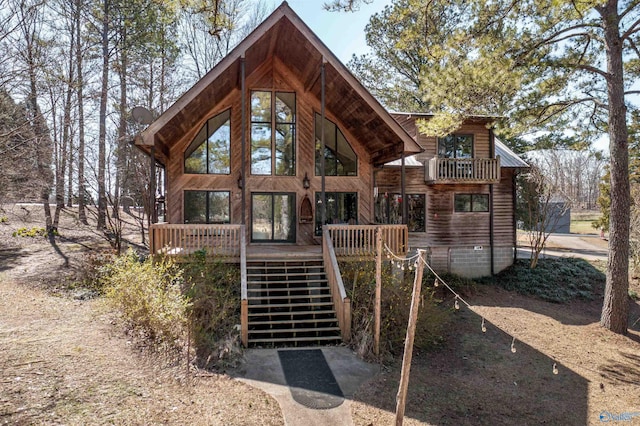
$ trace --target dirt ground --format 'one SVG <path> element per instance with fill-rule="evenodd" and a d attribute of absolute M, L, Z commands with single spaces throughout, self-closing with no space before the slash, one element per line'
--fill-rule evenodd
<path fill-rule="evenodd" d="M 156 357 L 140 351 L 125 335 L 100 298 L 86 299 L 84 292 L 65 290 L 80 268 L 81 254 L 101 240 L 92 228 L 79 225 L 69 211 L 53 247 L 48 240 L 11 237 L 12 230 L 21 226 L 41 225 L 35 211 L 29 214 L 17 206 L 0 213 L 9 220 L 0 224 L 0 424 L 172 424 L 257 425 L 284 424 L 280 408 L 273 398 L 225 375 L 199 371 L 187 381 L 184 366 L 169 366 Z M 436 351 L 414 354 L 405 424 L 487 424 L 498 425 L 525 424 L 581 425 L 601 423 L 600 416 L 613 421 L 629 417 L 627 424 L 640 424 L 640 307 L 633 305 L 629 336 L 617 336 L 598 327 L 601 299 L 567 304 L 551 304 L 490 286 L 481 286 L 465 297 L 474 307 L 457 310 L 443 347 Z M 399 372 L 398 363 L 360 389 L 351 407 L 355 425 L 385 425 L 393 423 Z M 133 226 L 128 232 L 131 239 L 137 238 Z M 480 329 L 484 317 L 486 334 Z M 555 363 L 559 374 L 552 372 Z"/>
<path fill-rule="evenodd" d="M 283 418 L 277 402 L 267 394 L 222 374 L 199 372 L 186 375 L 186 366 L 170 366 L 159 357 L 140 351 L 113 320 L 114 316 L 100 298 L 84 300 L 85 292 L 65 290 L 79 270 L 81 255 L 90 246 L 105 245 L 93 229 L 75 222 L 73 212 L 64 213 L 60 229 L 61 236 L 53 247 L 46 238 L 12 237 L 12 231 L 20 227 L 42 226 L 39 210 L 7 206 L 0 216 L 8 219 L 7 223 L 0 223 L 0 424 L 56 424 L 79 425 L 91 424 L 262 425 L 283 425 Z M 136 237 L 135 228 L 130 227 L 129 237 Z"/>

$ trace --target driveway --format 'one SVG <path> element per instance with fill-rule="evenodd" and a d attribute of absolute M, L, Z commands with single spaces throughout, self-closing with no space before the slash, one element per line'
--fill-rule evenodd
<path fill-rule="evenodd" d="M 597 260 L 606 261 L 608 254 L 608 242 L 596 235 L 584 234 L 564 234 L 554 233 L 549 236 L 546 246 L 541 253 L 540 258 L 551 257 L 576 257 L 591 261 Z M 528 240 L 524 234 L 519 234 L 518 257 L 525 259 L 530 259 L 531 249 L 528 245 Z"/>

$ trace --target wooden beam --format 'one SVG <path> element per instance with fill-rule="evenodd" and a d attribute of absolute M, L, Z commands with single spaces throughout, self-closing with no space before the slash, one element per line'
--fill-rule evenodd
<path fill-rule="evenodd" d="M 376 229 L 376 284 L 375 295 L 374 318 L 374 352 L 377 358 L 380 353 L 380 343 L 381 321 L 381 298 L 382 276 L 382 229 L 379 225 Z"/>
<path fill-rule="evenodd" d="M 423 256 L 426 250 L 418 249 L 418 254 L 411 304 L 410 313 L 406 336 L 401 374 L 399 388 L 397 396 L 396 417 L 396 426 L 402 426 L 404 417 L 409 379 L 412 357 L 418 313 L 424 264 Z"/>

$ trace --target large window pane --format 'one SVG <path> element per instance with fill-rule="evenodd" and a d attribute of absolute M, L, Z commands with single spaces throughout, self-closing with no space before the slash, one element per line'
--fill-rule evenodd
<path fill-rule="evenodd" d="M 457 212 L 489 212 L 489 194 L 455 194 L 454 205 L 454 210 Z"/>
<path fill-rule="evenodd" d="M 230 120 L 228 119 L 216 129 L 211 134 L 208 139 L 208 173 L 215 174 L 230 174 Z M 213 126 L 209 125 L 209 130 L 210 132 Z"/>
<path fill-rule="evenodd" d="M 325 176 L 357 176 L 357 157 L 355 153 L 339 128 L 332 122 L 325 118 L 324 130 L 325 146 L 324 154 L 325 162 Z M 315 171 L 316 175 L 322 175 L 321 164 L 322 141 L 321 138 L 322 133 L 321 124 L 321 116 L 316 113 L 315 120 L 316 154 L 315 155 Z"/>
<path fill-rule="evenodd" d="M 259 91 L 254 91 L 251 95 L 251 121 L 254 122 L 271 123 L 271 92 Z"/>
<path fill-rule="evenodd" d="M 442 158 L 472 158 L 473 154 L 473 135 L 449 135 L 438 139 L 438 156 Z"/>
<path fill-rule="evenodd" d="M 259 175 L 277 175 L 290 176 L 295 175 L 295 113 L 296 109 L 295 102 L 296 97 L 294 92 L 276 92 L 256 91 L 251 93 L 251 173 Z"/>
<path fill-rule="evenodd" d="M 454 198 L 454 210 L 457 212 L 471 212 L 471 194 L 456 194 Z"/>
<path fill-rule="evenodd" d="M 184 167 L 185 173 L 218 174 L 230 174 L 230 109 L 215 116 L 208 120 L 198 133 L 185 152 L 184 157 L 185 158 Z"/>
<path fill-rule="evenodd" d="M 277 123 L 295 123 L 295 93 L 283 92 L 276 92 L 276 102 L 275 106 L 276 120 Z"/>
<path fill-rule="evenodd" d="M 278 124 L 276 128 L 276 133 L 275 137 L 276 141 L 276 175 L 282 175 L 291 176 L 295 175 L 295 166 L 294 133 L 294 124 Z"/>
<path fill-rule="evenodd" d="M 408 219 L 407 223 L 409 232 L 423 232 L 426 230 L 425 225 L 425 213 L 426 199 L 425 194 L 407 194 L 408 210 Z"/>
<path fill-rule="evenodd" d="M 486 194 L 472 194 L 472 211 L 477 212 L 489 212 L 489 196 Z"/>
<path fill-rule="evenodd" d="M 215 191 L 217 192 L 208 192 L 209 199 L 208 202 L 209 207 L 208 218 L 208 223 L 230 223 L 230 219 L 229 215 L 230 209 L 230 199 L 229 192 Z"/>
<path fill-rule="evenodd" d="M 376 222 L 386 224 L 399 224 L 403 223 L 402 217 L 403 213 L 403 201 L 400 193 L 380 193 L 375 200 Z M 426 199 L 425 194 L 406 194 L 408 214 L 407 223 L 409 231 L 414 232 L 425 232 L 425 211 Z"/>
<path fill-rule="evenodd" d="M 184 191 L 184 223 L 230 223 L 230 193 L 227 191 Z"/>
<path fill-rule="evenodd" d="M 294 222 L 293 220 L 295 212 L 295 197 L 287 194 L 276 194 L 273 198 L 273 205 L 274 209 L 273 216 L 273 239 L 285 241 L 294 239 Z"/>
<path fill-rule="evenodd" d="M 337 192 L 325 192 L 326 204 L 326 223 L 331 224 L 357 224 L 358 210 L 357 193 Z M 316 235 L 321 235 L 322 229 L 322 223 L 320 215 L 321 209 L 321 192 L 316 192 L 315 196 L 316 200 L 316 208 L 315 229 Z"/>
<path fill-rule="evenodd" d="M 207 201 L 206 203 L 207 193 L 204 191 L 184 191 L 184 223 L 207 223 Z"/>
<path fill-rule="evenodd" d="M 281 241 L 295 242 L 295 194 L 291 193 L 254 193 L 252 196 L 252 241 Z"/>
<path fill-rule="evenodd" d="M 272 215 L 273 211 L 272 204 L 272 196 L 269 194 L 254 194 L 252 197 L 252 240 L 272 240 Z"/>
<path fill-rule="evenodd" d="M 271 175 L 271 128 L 270 124 L 257 124 L 253 123 L 251 129 L 251 173 L 258 175 Z"/>

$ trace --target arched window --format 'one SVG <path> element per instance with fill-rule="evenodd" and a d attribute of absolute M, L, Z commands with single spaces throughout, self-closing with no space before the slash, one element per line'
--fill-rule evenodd
<path fill-rule="evenodd" d="M 184 169 L 185 173 L 201 174 L 230 174 L 230 110 L 227 110 L 207 120 L 185 152 L 184 157 Z"/>
<path fill-rule="evenodd" d="M 336 124 L 325 118 L 324 130 L 325 136 L 325 148 L 324 152 L 325 160 L 325 176 L 357 176 L 357 156 Z M 316 141 L 315 170 L 315 175 L 321 175 L 321 114 L 315 114 L 315 137 Z"/>

